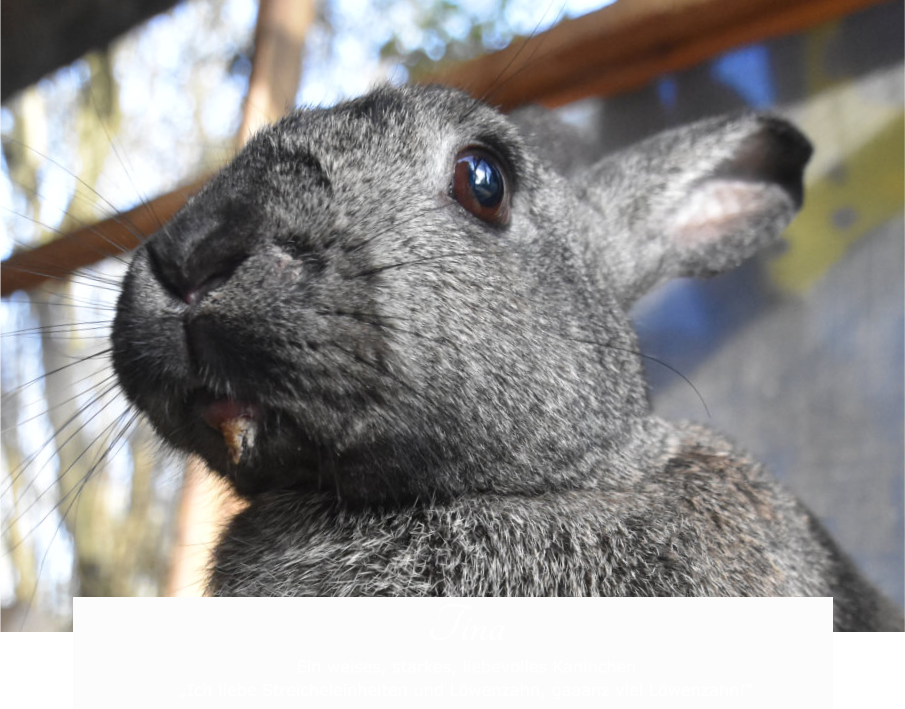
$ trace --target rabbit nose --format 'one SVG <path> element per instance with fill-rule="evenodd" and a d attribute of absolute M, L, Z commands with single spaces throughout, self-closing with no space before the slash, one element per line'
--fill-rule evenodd
<path fill-rule="evenodd" d="M 147 245 L 153 270 L 158 280 L 171 294 L 190 306 L 195 306 L 212 292 L 230 280 L 237 269 L 249 256 L 244 249 L 232 252 L 216 239 L 209 238 L 194 244 L 184 242 L 176 246 L 172 243 L 150 240 Z"/>

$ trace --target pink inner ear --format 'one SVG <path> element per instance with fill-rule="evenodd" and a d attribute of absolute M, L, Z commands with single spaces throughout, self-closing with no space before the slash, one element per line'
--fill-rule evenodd
<path fill-rule="evenodd" d="M 767 209 L 770 202 L 775 199 L 776 189 L 767 184 L 747 181 L 710 180 L 697 186 L 670 220 L 671 233 L 674 244 L 681 248 L 700 246 L 729 237 L 746 228 L 748 220 L 755 218 Z"/>

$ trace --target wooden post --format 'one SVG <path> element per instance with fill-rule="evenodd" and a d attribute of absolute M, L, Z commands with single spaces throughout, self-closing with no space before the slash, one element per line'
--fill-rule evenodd
<path fill-rule="evenodd" d="M 315 18 L 315 0 L 261 0 L 255 34 L 255 51 L 248 92 L 246 97 L 242 123 L 237 138 L 240 146 L 244 144 L 257 128 L 276 120 L 293 108 L 301 77 L 302 53 L 305 37 Z"/>

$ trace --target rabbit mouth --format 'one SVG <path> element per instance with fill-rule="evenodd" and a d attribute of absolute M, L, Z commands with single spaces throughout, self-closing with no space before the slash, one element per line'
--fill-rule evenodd
<path fill-rule="evenodd" d="M 231 461 L 235 465 L 239 465 L 244 459 L 253 455 L 261 418 L 261 408 L 257 405 L 244 403 L 231 399 L 217 399 L 201 408 L 201 417 L 208 426 L 222 435 Z"/>
<path fill-rule="evenodd" d="M 219 395 L 205 389 L 197 389 L 188 396 L 188 419 L 171 439 L 178 437 L 181 448 L 187 449 L 203 458 L 212 470 L 227 478 L 240 495 L 251 496 L 268 490 L 311 486 L 319 483 L 318 462 L 322 456 L 310 437 L 289 414 L 257 402 Z"/>
<path fill-rule="evenodd" d="M 188 396 L 187 425 L 180 427 L 190 450 L 204 458 L 213 469 L 232 478 L 243 468 L 261 455 L 265 412 L 260 404 L 216 394 L 206 389 L 196 389 Z"/>

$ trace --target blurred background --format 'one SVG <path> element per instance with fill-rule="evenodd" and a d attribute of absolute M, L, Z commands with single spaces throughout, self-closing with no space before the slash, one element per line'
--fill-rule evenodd
<path fill-rule="evenodd" d="M 2 7 L 2 257 L 15 259 L 66 234 L 96 236 L 98 222 L 136 207 L 152 217 L 148 225 L 125 228 L 150 233 L 169 208 L 158 199 L 215 171 L 234 153 L 247 131 L 292 104 L 328 105 L 365 91 L 376 83 L 438 80 L 462 86 L 508 109 L 532 100 L 557 108 L 582 137 L 585 160 L 665 128 L 712 114 L 749 108 L 776 110 L 800 124 L 818 148 L 808 171 L 806 203 L 783 246 L 716 280 L 672 283 L 640 301 L 633 313 L 644 351 L 688 376 L 703 398 L 668 368 L 648 362 L 652 401 L 663 417 L 696 419 L 723 431 L 765 462 L 820 517 L 866 573 L 899 603 L 903 603 L 903 365 L 905 345 L 903 121 L 903 2 L 738 2 L 730 25 L 713 0 L 677 0 L 668 14 L 648 0 L 605 2 L 378 0 L 364 4 L 347 0 L 293 3 L 303 14 L 282 24 L 302 61 L 266 63 L 267 38 L 256 0 L 133 1 L 151 17 L 139 25 L 128 19 L 60 68 L 36 65 L 50 53 L 25 31 L 39 14 L 50 26 L 34 35 L 84 36 L 75 10 L 94 1 L 8 1 Z M 126 251 L 62 278 L 70 256 L 4 264 L 2 304 L 2 427 L 0 592 L 3 630 L 70 629 L 73 595 L 175 595 L 199 592 L 206 551 L 235 502 L 183 459 L 164 450 L 127 408 L 110 377 L 106 340 Z M 56 276 L 21 290 L 12 278 L 27 274 Z M 11 36 L 21 34 L 30 61 L 17 65 Z M 262 80 L 291 88 L 256 94 Z M 116 19 L 108 3 L 96 2 L 107 21 Z M 96 240 L 94 251 L 116 252 Z M 601 67 L 587 70 L 592 54 Z"/>

